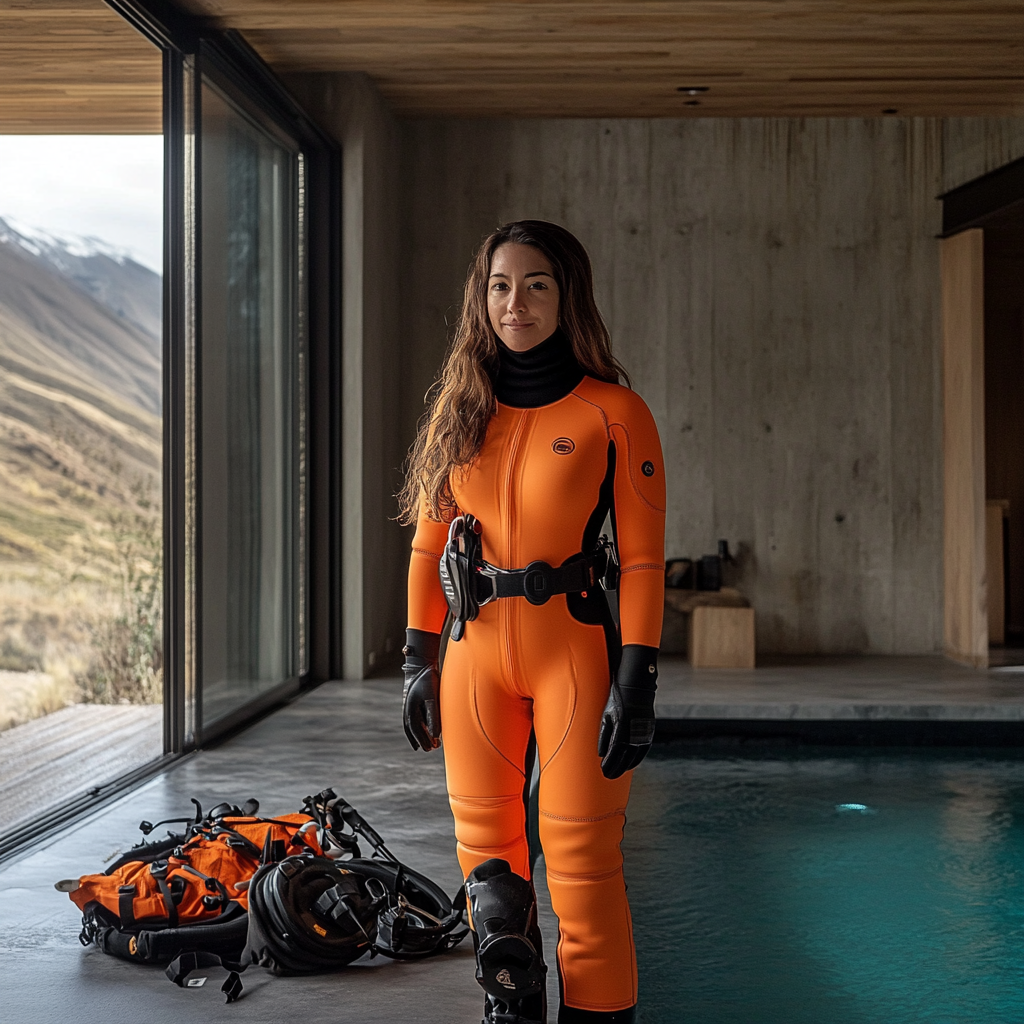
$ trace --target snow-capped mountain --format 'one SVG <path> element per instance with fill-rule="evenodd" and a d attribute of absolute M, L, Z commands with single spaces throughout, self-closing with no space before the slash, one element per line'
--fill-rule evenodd
<path fill-rule="evenodd" d="M 128 249 L 118 247 L 93 236 L 66 234 L 59 236 L 40 228 L 33 227 L 8 215 L 0 218 L 0 242 L 17 244 L 31 253 L 52 262 L 58 269 L 64 271 L 70 266 L 69 260 L 88 258 L 94 256 L 105 256 L 122 265 L 133 257 Z"/>
<path fill-rule="evenodd" d="M 0 246 L 16 249 L 48 266 L 105 306 L 118 317 L 128 321 L 148 335 L 159 348 L 161 334 L 161 277 L 136 261 L 128 250 L 110 244 L 99 238 L 65 234 L 59 236 L 7 216 L 0 218 Z"/>

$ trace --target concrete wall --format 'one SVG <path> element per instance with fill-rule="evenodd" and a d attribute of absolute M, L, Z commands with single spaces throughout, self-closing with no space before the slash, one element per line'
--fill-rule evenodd
<path fill-rule="evenodd" d="M 343 152 L 342 230 L 343 234 L 342 328 L 343 362 L 342 424 L 343 440 L 343 587 L 342 603 L 344 678 L 358 678 L 397 666 L 405 623 L 405 546 L 402 532 L 393 520 L 397 510 L 392 496 L 400 483 L 398 471 L 407 441 L 399 428 L 398 397 L 394 383 L 400 356 L 399 254 L 400 128 L 368 78 L 363 74 L 319 75 L 290 76 L 288 86 L 311 115 L 340 142 Z"/>
<path fill-rule="evenodd" d="M 942 182 L 944 192 L 952 189 L 1024 156 L 1024 117 L 1014 118 L 951 118 L 942 120 L 943 155 Z"/>
<path fill-rule="evenodd" d="M 420 121 L 404 124 L 403 181 L 404 434 L 410 437 L 425 389 L 442 356 L 472 250 L 489 229 L 508 218 L 537 217 L 558 221 L 577 233 L 593 254 L 599 299 L 620 356 L 659 422 L 669 473 L 668 555 L 709 553 L 720 536 L 742 551 L 737 581 L 758 610 L 758 641 L 761 652 L 919 653 L 938 650 L 941 643 L 941 414 L 937 234 L 941 226 L 938 193 L 1021 154 L 1024 137 L 1020 121 L 848 120 L 714 120 L 665 121 Z"/>

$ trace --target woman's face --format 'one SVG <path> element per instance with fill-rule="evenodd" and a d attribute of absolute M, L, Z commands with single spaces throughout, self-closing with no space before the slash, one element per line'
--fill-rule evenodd
<path fill-rule="evenodd" d="M 488 288 L 488 311 L 491 325 L 497 336 L 511 349 L 518 352 L 525 352 L 549 338 L 558 325 L 559 303 L 559 290 L 550 261 L 538 249 L 524 244 L 508 242 L 499 246 L 492 256 Z"/>

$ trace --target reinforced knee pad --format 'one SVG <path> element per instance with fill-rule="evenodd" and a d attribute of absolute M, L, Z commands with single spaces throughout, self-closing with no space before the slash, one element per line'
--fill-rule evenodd
<path fill-rule="evenodd" d="M 487 994 L 504 1003 L 522 1000 L 544 991 L 546 969 L 538 945 L 529 936 L 537 936 L 536 899 L 532 884 L 512 871 L 507 861 L 495 858 L 483 863 L 471 872 L 466 881 L 466 896 L 477 949 L 477 980 Z"/>

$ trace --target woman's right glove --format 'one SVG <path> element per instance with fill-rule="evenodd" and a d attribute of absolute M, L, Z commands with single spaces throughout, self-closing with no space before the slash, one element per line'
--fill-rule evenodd
<path fill-rule="evenodd" d="M 414 750 L 421 748 L 425 751 L 435 749 L 440 745 L 441 725 L 439 695 L 440 682 L 437 664 L 441 638 L 439 634 L 409 628 L 406 632 L 406 644 L 403 650 L 405 661 L 402 667 L 404 676 L 404 706 L 403 719 L 405 732 Z"/>

